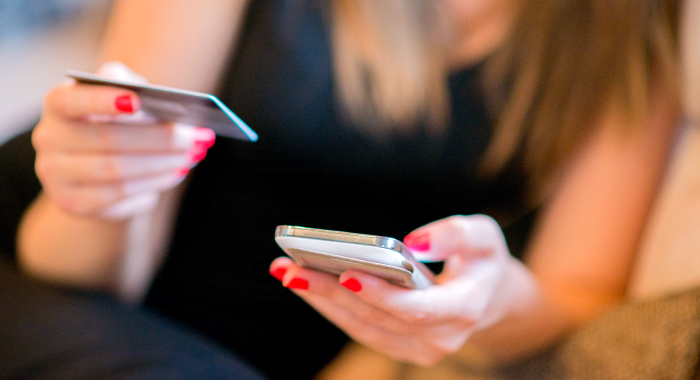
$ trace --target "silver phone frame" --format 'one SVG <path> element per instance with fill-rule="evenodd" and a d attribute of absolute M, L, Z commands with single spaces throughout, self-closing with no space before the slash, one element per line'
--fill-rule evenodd
<path fill-rule="evenodd" d="M 418 271 L 426 278 L 429 283 L 434 283 L 434 273 L 422 263 L 416 260 L 411 253 L 399 239 L 382 236 L 323 229 L 305 227 L 288 225 L 279 225 L 275 231 L 275 237 L 295 237 L 356 244 L 381 248 L 391 250 L 399 254 L 408 261 L 413 268 L 399 267 L 391 266 L 392 268 L 410 273 Z M 385 267 L 389 267 L 389 265 L 375 262 L 371 262 L 373 265 Z M 331 256 L 336 256 L 327 252 L 325 254 Z"/>
<path fill-rule="evenodd" d="M 358 244 L 368 245 L 391 250 L 397 252 L 408 259 L 413 259 L 412 255 L 402 242 L 396 239 L 382 236 L 321 229 L 287 225 L 281 225 L 276 228 L 275 237 L 285 236 L 298 237 Z"/>

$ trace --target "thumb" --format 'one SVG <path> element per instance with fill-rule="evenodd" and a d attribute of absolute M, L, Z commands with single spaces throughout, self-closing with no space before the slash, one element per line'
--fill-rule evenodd
<path fill-rule="evenodd" d="M 104 63 L 98 68 L 97 73 L 113 79 L 116 79 L 136 83 L 148 83 L 148 80 L 144 77 L 136 73 L 122 63 L 117 61 L 109 61 Z"/>
<path fill-rule="evenodd" d="M 404 239 L 404 243 L 418 261 L 443 261 L 453 256 L 457 255 L 468 261 L 497 254 L 497 255 L 508 254 L 505 239 L 499 226 L 496 221 L 486 215 L 472 215 L 468 216 L 454 216 L 436 221 L 415 230 Z"/>

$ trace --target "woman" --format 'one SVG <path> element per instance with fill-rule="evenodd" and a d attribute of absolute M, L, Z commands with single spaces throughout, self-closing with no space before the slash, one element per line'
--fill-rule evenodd
<path fill-rule="evenodd" d="M 269 268 L 290 288 L 355 339 L 397 358 L 430 365 L 466 342 L 503 361 L 541 350 L 573 327 L 616 303 L 623 293 L 636 241 L 659 178 L 673 131 L 676 105 L 670 70 L 670 39 L 664 4 L 582 1 L 568 4 L 515 2 L 332 1 L 325 5 L 306 1 L 181 3 L 118 1 L 106 37 L 104 61 L 119 61 L 154 83 L 219 94 L 261 137 L 255 145 L 219 139 L 199 166 L 180 184 L 188 169 L 204 158 L 214 136 L 205 130 L 179 125 L 122 125 L 89 116 L 131 114 L 139 109 L 138 96 L 127 91 L 68 84 L 55 87 L 47 97 L 43 116 L 33 133 L 37 172 L 44 190 L 24 216 L 18 236 L 18 256 L 24 269 L 37 277 L 70 285 L 111 291 L 133 300 L 145 295 L 145 305 L 217 340 L 273 377 L 311 377 L 345 342 L 342 334 L 262 273 L 279 252 L 272 238 L 275 225 L 290 224 L 401 237 L 415 227 L 454 214 L 488 213 L 531 239 L 526 250 L 517 246 L 517 233 L 507 236 L 512 254 L 525 258 L 527 266 L 511 256 L 497 224 L 485 217 L 452 217 L 416 230 L 406 241 L 413 250 L 448 264 L 437 285 L 424 293 L 401 290 L 359 273 L 345 273 L 339 280 L 357 293 L 340 286 L 336 278 L 299 268 L 281 258 Z M 123 78 L 137 78 L 124 67 L 112 64 L 103 73 Z M 536 227 L 528 231 L 533 210 L 539 210 Z"/>

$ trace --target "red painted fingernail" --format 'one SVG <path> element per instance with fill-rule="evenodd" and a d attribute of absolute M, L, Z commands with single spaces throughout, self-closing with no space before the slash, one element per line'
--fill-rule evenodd
<path fill-rule="evenodd" d="M 349 278 L 349 279 L 341 283 L 341 285 L 354 292 L 359 292 L 362 288 L 362 287 L 358 280 L 357 280 L 353 278 Z"/>
<path fill-rule="evenodd" d="M 407 235 L 404 239 L 404 243 L 410 250 L 419 251 L 426 251 L 430 250 L 431 246 L 430 238 L 430 234 L 426 232 L 422 233 L 412 234 Z"/>
<path fill-rule="evenodd" d="M 196 146 L 196 147 L 192 149 L 188 152 L 189 156 L 191 162 L 196 163 L 200 162 L 201 161 L 206 157 L 207 153 L 207 149 L 201 146 Z"/>
<path fill-rule="evenodd" d="M 207 149 L 214 145 L 215 139 L 216 138 L 215 133 L 211 130 L 207 128 L 195 127 L 195 145 L 203 147 Z"/>
<path fill-rule="evenodd" d="M 195 148 L 206 150 L 207 150 L 213 146 L 213 139 L 211 142 L 207 141 L 196 141 L 194 142 L 195 146 Z"/>
<path fill-rule="evenodd" d="M 130 113 L 134 112 L 134 105 L 131 96 L 131 95 L 126 94 L 128 95 L 123 95 L 116 97 L 115 102 L 115 106 L 118 111 L 123 112 Z"/>
<path fill-rule="evenodd" d="M 182 168 L 177 169 L 176 174 L 180 177 L 184 177 L 189 173 L 190 169 L 191 168 L 186 167 L 182 167 Z"/>
<path fill-rule="evenodd" d="M 282 281 L 285 273 L 287 272 L 286 268 L 280 267 L 270 272 L 271 275 L 277 279 L 277 280 Z"/>
<path fill-rule="evenodd" d="M 304 290 L 308 289 L 309 285 L 308 281 L 304 279 L 298 278 L 294 278 L 284 287 L 291 289 L 300 289 Z"/>

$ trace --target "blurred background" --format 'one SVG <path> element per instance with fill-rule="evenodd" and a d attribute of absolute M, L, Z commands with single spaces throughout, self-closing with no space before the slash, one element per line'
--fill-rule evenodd
<path fill-rule="evenodd" d="M 43 94 L 53 85 L 64 78 L 64 70 L 71 69 L 93 71 L 97 63 L 99 47 L 111 3 L 111 0 L 0 0 L 0 143 L 14 135 L 32 126 L 39 116 Z"/>

